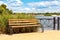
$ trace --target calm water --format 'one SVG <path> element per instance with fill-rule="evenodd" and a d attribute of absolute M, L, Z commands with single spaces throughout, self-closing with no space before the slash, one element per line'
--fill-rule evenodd
<path fill-rule="evenodd" d="M 44 28 L 44 30 L 53 30 L 53 20 L 39 20 L 39 21 L 42 25 Z M 56 19 L 56 24 L 55 25 L 57 30 L 57 18 L 58 17 L 60 16 L 37 16 L 35 17 L 38 19 L 45 18 L 50 19 L 48 18 L 53 19 L 53 17 L 55 17 Z"/>

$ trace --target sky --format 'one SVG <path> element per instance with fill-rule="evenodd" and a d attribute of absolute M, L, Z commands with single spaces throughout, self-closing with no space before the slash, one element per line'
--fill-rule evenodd
<path fill-rule="evenodd" d="M 0 0 L 0 6 L 2 4 L 6 4 L 7 5 L 7 9 L 8 8 L 14 12 L 20 12 L 31 13 L 29 12 L 34 13 L 41 13 L 52 12 L 50 13 L 56 12 L 60 12 L 60 0 Z"/>

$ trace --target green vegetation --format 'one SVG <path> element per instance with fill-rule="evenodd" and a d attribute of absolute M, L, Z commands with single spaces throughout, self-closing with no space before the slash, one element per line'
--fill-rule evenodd
<path fill-rule="evenodd" d="M 51 14 L 49 13 L 45 13 L 44 16 L 51 16 Z"/>
<path fill-rule="evenodd" d="M 0 5 L 0 28 L 1 32 L 3 32 L 4 33 L 7 26 L 8 28 L 8 19 L 13 19 L 11 18 L 16 19 L 29 19 L 36 18 L 30 14 L 20 13 L 18 13 L 14 14 L 11 9 L 10 11 L 5 4 L 1 4 L 3 5 Z"/>
<path fill-rule="evenodd" d="M 60 13 L 55 13 L 57 12 L 52 13 L 46 12 L 48 13 L 29 13 L 27 14 L 38 15 L 42 15 L 47 16 L 56 15 L 60 15 Z"/>
<path fill-rule="evenodd" d="M 13 19 L 11 18 L 16 19 L 31 19 L 35 18 L 34 15 L 39 15 L 50 16 L 56 14 L 56 15 L 60 15 L 60 13 L 13 13 L 13 11 L 8 9 L 6 5 L 5 4 L 1 4 L 3 5 L 0 5 L 0 30 L 4 33 L 7 26 L 8 28 L 8 19 Z"/>

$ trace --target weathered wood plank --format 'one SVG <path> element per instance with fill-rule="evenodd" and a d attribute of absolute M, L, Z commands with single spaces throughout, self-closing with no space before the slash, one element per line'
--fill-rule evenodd
<path fill-rule="evenodd" d="M 11 31 L 14 32 L 12 31 L 14 30 L 15 31 L 14 29 L 15 29 L 19 32 L 20 28 L 19 30 L 20 27 L 22 32 L 28 31 L 31 32 L 29 31 L 34 31 L 36 29 L 37 31 L 37 27 L 40 27 L 40 23 L 39 25 L 38 20 L 34 19 L 10 19 L 8 20 L 9 24 L 9 27 L 11 27 L 13 30 L 10 30 L 10 34 L 11 32 Z M 17 29 L 18 27 L 18 31 Z M 27 29 L 27 30 L 26 31 L 26 29 Z"/>

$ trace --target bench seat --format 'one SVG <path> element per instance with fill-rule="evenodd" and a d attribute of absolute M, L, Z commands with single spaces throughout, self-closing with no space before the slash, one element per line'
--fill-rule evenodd
<path fill-rule="evenodd" d="M 19 28 L 25 28 L 25 31 L 27 29 L 32 30 L 37 30 L 37 27 L 38 29 L 41 25 L 38 21 L 37 19 L 9 19 L 8 22 L 10 33 L 13 33 L 13 29 L 17 29 L 18 27 L 19 30 L 17 31 L 21 30 Z M 34 29 L 32 29 L 32 28 L 33 28 Z"/>

